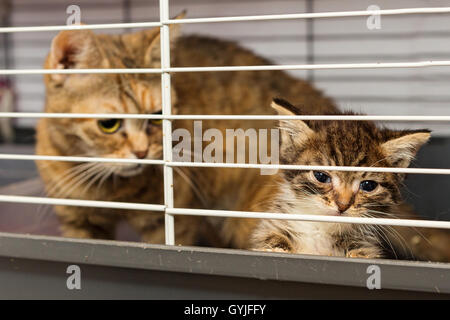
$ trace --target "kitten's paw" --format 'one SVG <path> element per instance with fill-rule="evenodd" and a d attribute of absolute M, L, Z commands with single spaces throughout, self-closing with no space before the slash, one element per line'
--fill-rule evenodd
<path fill-rule="evenodd" d="M 253 251 L 271 252 L 279 252 L 284 253 L 288 253 L 290 252 L 282 248 L 260 248 L 258 249 L 250 249 Z"/>
<path fill-rule="evenodd" d="M 359 249 L 354 249 L 349 251 L 346 253 L 346 257 L 353 258 L 366 258 L 370 259 L 381 258 L 381 254 L 379 250 L 375 248 L 357 248 Z"/>

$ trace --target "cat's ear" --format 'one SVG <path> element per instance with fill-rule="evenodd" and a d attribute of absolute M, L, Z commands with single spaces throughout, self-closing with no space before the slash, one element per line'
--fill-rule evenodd
<path fill-rule="evenodd" d="M 390 135 L 390 139 L 385 142 L 381 145 L 382 150 L 387 159 L 393 166 L 398 167 L 408 167 L 410 163 L 414 158 L 421 146 L 422 146 L 429 140 L 431 135 L 429 130 L 417 130 L 413 131 L 393 131 Z"/>
<path fill-rule="evenodd" d="M 91 30 L 66 30 L 61 32 L 52 40 L 51 49 L 46 62 L 45 67 L 48 69 L 64 69 L 87 68 L 94 67 L 96 68 L 109 67 L 103 64 L 107 63 L 107 60 L 103 58 L 100 50 L 97 44 L 95 36 Z M 59 82 L 63 82 L 69 75 L 60 74 L 51 74 L 50 77 L 53 81 Z"/>
<path fill-rule="evenodd" d="M 299 147 L 314 134 L 314 131 L 309 127 L 307 123 L 301 120 L 281 120 L 279 125 L 281 133 L 281 144 L 282 150 L 287 148 L 294 147 Z M 288 102 L 282 99 L 275 98 L 272 102 L 271 107 L 276 110 L 279 115 L 290 116 L 300 115 L 301 113 L 299 109 Z"/>
<path fill-rule="evenodd" d="M 160 35 L 159 28 L 148 31 L 150 32 L 151 40 L 150 44 L 145 51 L 144 60 L 145 65 L 154 68 L 161 68 L 161 39 Z M 171 48 L 176 41 L 179 37 L 181 33 L 181 24 L 171 24 L 169 27 L 169 33 Z M 178 15 L 172 19 L 183 19 L 186 15 L 186 9 Z"/>

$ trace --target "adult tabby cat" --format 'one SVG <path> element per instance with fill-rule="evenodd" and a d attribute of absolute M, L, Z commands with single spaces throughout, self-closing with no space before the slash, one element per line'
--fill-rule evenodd
<path fill-rule="evenodd" d="M 297 103 L 311 106 L 322 112 L 334 108 L 333 103 L 307 83 L 278 71 L 253 72 L 175 73 L 172 79 L 172 104 L 174 114 L 270 114 L 267 107 L 273 96 L 280 95 L 293 99 Z M 40 119 L 37 129 L 37 155 L 78 156 L 142 159 L 160 159 L 162 155 L 162 129 L 159 121 L 144 121 L 132 119 L 48 119 Z M 62 75 L 45 75 L 46 95 L 45 111 L 55 113 L 130 113 L 149 114 L 161 112 L 161 76 L 154 74 L 80 74 Z M 161 167 L 111 163 L 79 163 L 55 161 L 39 161 L 37 165 L 49 196 L 61 198 L 148 203 L 163 204 L 163 180 Z M 118 68 L 160 68 L 160 43 L 159 28 L 139 32 L 120 35 L 97 35 L 88 30 L 62 31 L 54 38 L 44 66 L 49 69 Z M 218 169 L 178 169 L 174 179 L 175 207 L 234 209 L 249 199 L 244 191 L 251 188 L 253 176 L 259 175 L 259 170 Z M 55 210 L 60 219 L 63 236 L 71 237 L 114 239 L 114 229 L 119 219 L 126 219 L 142 236 L 143 242 L 164 243 L 164 219 L 161 213 L 155 212 L 64 206 L 56 206 Z M 231 42 L 195 36 L 179 37 L 178 25 L 172 25 L 170 30 L 172 46 L 171 58 L 173 67 L 202 66 L 263 65 L 270 63 Z M 212 230 L 208 224 L 211 219 L 176 216 L 175 243 L 189 245 L 198 243 L 205 230 Z M 258 121 L 203 121 L 203 129 L 216 128 L 223 131 L 227 128 L 262 128 L 272 126 L 272 122 Z M 217 225 L 225 224 L 221 234 L 228 233 L 231 227 L 232 238 L 241 237 L 240 231 L 233 228 L 233 222 L 220 220 Z M 192 130 L 191 121 L 173 121 L 174 129 L 182 127 Z"/>
<path fill-rule="evenodd" d="M 407 217 L 412 212 L 402 201 L 400 189 L 404 174 L 373 172 L 319 171 L 284 170 L 279 176 L 270 177 L 273 183 L 266 183 L 266 188 L 261 188 L 250 206 L 254 211 L 259 211 L 356 217 L 379 217 L 388 218 Z M 421 146 L 427 142 L 430 137 L 429 130 L 397 131 L 376 127 L 374 123 L 367 121 L 313 121 L 287 120 L 281 122 L 281 137 L 280 162 L 284 164 L 327 166 L 402 167 L 407 167 Z M 421 252 L 415 244 L 410 242 L 412 236 L 403 229 L 398 231 L 390 227 L 352 224 L 273 220 L 266 220 L 259 223 L 252 232 L 251 247 L 258 250 L 280 251 L 284 252 L 370 258 L 408 256 L 412 258 L 431 258 L 430 253 Z M 299 109 L 285 100 L 277 99 L 271 104 L 280 115 L 292 115 L 309 114 L 307 110 Z M 448 260 L 449 248 L 443 248 L 435 241 L 436 248 L 427 248 L 441 253 L 439 260 Z M 434 233 L 449 241 L 448 233 L 434 230 Z M 346 113 L 336 112 L 326 114 L 341 115 Z"/>

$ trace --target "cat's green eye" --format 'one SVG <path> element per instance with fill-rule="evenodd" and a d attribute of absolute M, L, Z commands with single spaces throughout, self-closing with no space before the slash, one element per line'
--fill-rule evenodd
<path fill-rule="evenodd" d="M 102 132 L 109 134 L 115 133 L 116 132 L 120 129 L 122 124 L 122 120 L 120 119 L 108 119 L 104 120 L 100 120 L 98 121 L 98 125 Z"/>
<path fill-rule="evenodd" d="M 161 125 L 162 123 L 162 119 L 152 119 L 151 122 L 153 125 Z"/>
<path fill-rule="evenodd" d="M 158 126 L 162 124 L 163 120 L 162 122 L 162 119 L 151 119 L 150 123 L 153 125 L 158 125 Z M 160 115 L 162 114 L 162 110 L 160 111 L 158 111 L 151 114 L 155 115 Z"/>

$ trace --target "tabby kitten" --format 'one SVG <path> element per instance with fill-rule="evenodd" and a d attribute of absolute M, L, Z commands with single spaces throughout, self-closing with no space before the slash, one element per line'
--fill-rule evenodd
<path fill-rule="evenodd" d="M 400 189 L 404 175 L 395 173 L 285 170 L 278 176 L 272 178 L 275 185 L 266 187 L 256 199 L 258 203 L 252 208 L 257 211 L 356 217 L 396 217 L 403 204 Z M 377 128 L 374 123 L 367 121 L 313 121 L 287 120 L 281 122 L 281 134 L 280 163 L 287 164 L 329 166 L 402 167 L 407 167 L 420 147 L 428 141 L 430 134 L 429 130 L 399 131 Z M 263 250 L 322 255 L 373 258 L 386 257 L 386 249 L 392 249 L 388 234 L 391 230 L 377 226 L 337 223 L 271 220 L 266 220 L 259 223 L 252 234 L 251 247 L 258 250 Z M 271 106 L 281 115 L 299 115 L 308 113 L 281 99 L 275 99 Z M 334 112 L 329 114 L 341 115 L 345 113 Z M 265 197 L 265 201 L 259 201 Z"/>
<path fill-rule="evenodd" d="M 334 110 L 333 103 L 307 83 L 279 71 L 246 72 L 175 73 L 172 77 L 172 111 L 179 114 L 269 114 L 267 106 L 273 96 L 282 95 L 298 103 L 315 107 L 318 111 Z M 37 129 L 37 154 L 59 156 L 81 156 L 138 159 L 160 159 L 162 155 L 162 129 L 159 121 L 145 121 L 133 119 L 48 119 L 40 119 Z M 123 113 L 154 114 L 161 113 L 161 77 L 156 74 L 82 74 L 60 75 L 45 75 L 46 95 L 45 112 L 66 113 Z M 55 161 L 37 161 L 39 170 L 49 197 L 163 204 L 163 179 L 161 167 L 119 163 L 79 163 Z M 97 35 L 88 30 L 61 31 L 54 39 L 44 66 L 49 69 L 120 68 L 160 68 L 160 42 L 159 27 L 134 33 L 119 35 Z M 189 169 L 176 169 L 174 179 L 175 207 L 194 208 L 234 209 L 249 200 L 245 192 L 259 176 L 259 170 L 219 169 L 193 168 Z M 63 236 L 71 237 L 114 239 L 114 229 L 119 220 L 126 219 L 141 235 L 144 242 L 164 243 L 164 216 L 158 212 L 63 206 L 56 206 L 55 210 L 61 222 Z M 270 62 L 231 42 L 196 36 L 179 36 L 179 25 L 170 25 L 171 44 L 171 63 L 173 67 L 208 66 L 264 65 Z M 192 245 L 207 237 L 209 242 L 221 240 L 217 245 L 244 247 L 246 236 L 229 220 L 176 216 L 176 244 Z M 270 121 L 211 120 L 202 122 L 204 129 L 217 128 L 223 132 L 228 128 L 268 128 L 274 124 Z M 173 129 L 186 128 L 192 132 L 192 121 L 173 121 Z M 210 232 L 209 222 L 213 222 L 218 231 Z M 214 239 L 217 233 L 221 239 Z"/>

